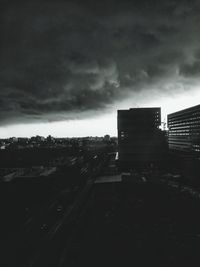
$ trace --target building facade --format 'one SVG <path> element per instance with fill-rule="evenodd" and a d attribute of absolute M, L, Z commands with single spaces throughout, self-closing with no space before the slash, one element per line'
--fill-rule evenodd
<path fill-rule="evenodd" d="M 168 115 L 168 122 L 169 134 L 168 138 L 169 150 L 180 154 L 185 155 L 191 156 L 193 157 L 200 156 L 200 105 L 197 105 Z"/>
<path fill-rule="evenodd" d="M 164 136 L 159 128 L 161 124 L 161 110 L 158 106 L 154 108 L 132 108 L 128 110 L 118 110 L 118 155 L 118 159 L 120 166 L 127 166 L 131 167 L 139 165 L 151 164 L 161 159 L 160 158 L 164 142 Z"/>

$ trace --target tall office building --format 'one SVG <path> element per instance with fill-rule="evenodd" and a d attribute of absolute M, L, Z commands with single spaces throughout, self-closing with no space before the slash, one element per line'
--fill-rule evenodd
<path fill-rule="evenodd" d="M 120 166 L 129 167 L 133 167 L 137 166 L 146 165 L 157 162 L 161 159 L 161 155 L 165 141 L 164 135 L 163 134 L 159 127 L 161 124 L 161 109 L 157 107 L 153 108 L 132 108 L 128 110 L 118 110 L 118 153 L 119 158 L 118 158 Z"/>
<path fill-rule="evenodd" d="M 187 156 L 193 157 L 200 156 L 200 105 L 197 105 L 168 115 L 168 123 L 169 133 L 168 142 L 170 151 Z"/>

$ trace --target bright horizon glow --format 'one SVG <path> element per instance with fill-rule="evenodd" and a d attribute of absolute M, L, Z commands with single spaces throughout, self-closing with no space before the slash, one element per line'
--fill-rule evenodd
<path fill-rule="evenodd" d="M 117 135 L 117 119 L 114 113 L 109 115 L 90 119 L 75 120 L 45 123 L 21 124 L 5 126 L 0 128 L 0 138 L 6 138 L 15 136 L 18 137 L 29 137 L 33 136 L 38 135 L 46 137 L 46 136 L 51 135 L 55 137 L 73 137 L 96 136 L 103 136 L 109 133 L 112 137 Z"/>
<path fill-rule="evenodd" d="M 131 103 L 131 99 L 122 102 L 114 107 L 112 112 L 94 118 L 77 120 L 62 121 L 56 122 L 43 123 L 21 124 L 12 125 L 4 126 L 0 127 L 0 138 L 7 138 L 15 136 L 18 137 L 29 137 L 33 136 L 38 135 L 46 137 L 46 136 L 51 135 L 55 137 L 73 137 L 96 136 L 103 136 L 107 134 L 113 136 L 117 136 L 117 109 L 127 109 L 137 107 L 161 107 L 162 121 L 167 122 L 167 115 L 174 112 L 200 104 L 200 92 L 197 87 L 196 89 L 189 93 L 185 92 L 184 94 L 176 94 L 167 97 L 162 95 L 152 100 L 148 97 L 143 97 L 136 103 L 140 106 Z"/>

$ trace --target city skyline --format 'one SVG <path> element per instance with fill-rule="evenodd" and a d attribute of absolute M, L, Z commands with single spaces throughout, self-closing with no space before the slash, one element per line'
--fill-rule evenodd
<path fill-rule="evenodd" d="M 95 119 L 95 118 L 87 120 L 73 120 L 69 121 L 67 126 L 65 121 L 62 122 L 46 123 L 45 127 L 37 127 L 41 125 L 35 124 L 31 124 L 7 126 L 7 132 L 5 129 L 6 127 L 0 127 L 0 138 L 23 137 L 42 136 L 46 137 L 50 135 L 58 138 L 63 137 L 68 137 L 70 138 L 75 137 L 98 136 L 103 136 L 107 134 L 111 136 L 117 136 L 117 110 L 116 112 L 107 117 L 103 116 L 102 118 Z M 169 108 L 166 114 L 166 107 L 163 111 L 161 107 L 161 123 L 162 129 L 167 127 L 167 116 L 172 113 L 178 111 L 198 105 L 199 105 L 198 98 L 190 102 L 190 105 L 188 105 L 188 96 L 186 100 L 182 97 L 181 105 L 177 105 L 176 99 L 170 103 L 166 102 L 166 105 L 171 107 L 171 109 Z M 144 106 L 137 106 L 136 108 L 150 107 L 151 108 L 157 106 L 142 105 Z M 135 107 L 123 107 L 120 109 L 129 109 Z M 16 135 L 12 135 L 15 131 Z M 83 131 L 79 134 L 81 129 Z M 15 130 L 13 131 L 12 126 Z M 93 127 L 90 126 L 93 125 Z M 41 130 L 44 129 L 44 131 Z"/>

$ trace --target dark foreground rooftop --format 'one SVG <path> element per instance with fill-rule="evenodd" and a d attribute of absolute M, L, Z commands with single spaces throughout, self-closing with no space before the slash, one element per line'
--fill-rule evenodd
<path fill-rule="evenodd" d="M 199 248 L 200 244 L 199 211 L 199 202 L 183 195 L 178 191 L 161 185 L 139 184 L 124 184 L 116 183 L 114 184 L 96 184 L 95 187 L 94 199 L 85 217 L 78 230 L 74 236 L 70 246 L 67 246 L 62 255 L 61 266 L 147 266 L 200 266 L 200 259 Z"/>
<path fill-rule="evenodd" d="M 81 267 L 85 266 L 90 267 L 134 266 L 139 267 L 181 267 L 188 266 L 193 267 L 200 266 L 200 256 L 199 252 L 200 242 L 200 218 L 199 214 L 200 206 L 200 192 L 196 187 L 196 191 L 191 188 L 177 182 L 171 181 L 170 174 L 162 175 L 150 173 L 123 173 L 122 180 L 113 165 L 114 154 L 107 163 L 101 165 L 103 169 L 101 176 L 90 178 L 81 186 L 73 186 L 69 183 L 65 190 L 58 188 L 57 195 L 53 195 L 52 201 L 46 204 L 46 209 L 39 209 L 40 201 L 37 186 L 44 192 L 48 184 L 48 180 L 43 184 L 30 184 L 33 194 L 32 198 L 39 203 L 33 217 L 15 231 L 13 227 L 20 213 L 14 213 L 7 222 L 10 226 L 2 223 L 5 219 L 2 215 L 1 227 L 1 234 L 5 236 L 5 229 L 9 228 L 9 237 L 2 242 L 3 247 L 0 266 L 19 267 Z M 13 196 L 16 184 L 5 183 L 4 188 L 10 189 Z M 75 168 L 70 175 L 74 180 L 77 174 Z M 4 213 L 9 215 L 12 210 L 8 209 Z M 173 178 L 178 180 L 180 175 L 174 175 Z M 97 171 L 99 162 L 93 166 Z M 50 187 L 49 192 L 51 200 L 52 191 Z M 16 191 L 16 201 L 20 198 Z M 27 195 L 24 199 L 28 199 L 28 190 Z M 67 169 L 66 175 L 70 171 Z M 5 206 L 4 202 L 0 203 Z"/>
<path fill-rule="evenodd" d="M 200 266 L 200 256 L 199 252 L 200 242 L 200 220 L 199 215 L 200 201 L 176 187 L 172 187 L 166 184 L 160 184 L 145 182 L 126 182 L 107 183 L 97 183 L 93 185 L 89 198 L 85 201 L 80 213 L 74 219 L 70 226 L 69 221 L 64 223 L 64 227 L 60 230 L 59 237 L 45 245 L 37 258 L 31 262 L 31 266 L 58 266 L 56 267 L 73 266 L 100 266 L 140 266 L 144 267 L 148 266 L 169 267 Z"/>

